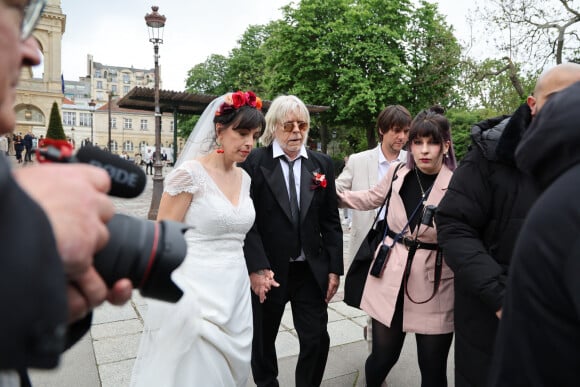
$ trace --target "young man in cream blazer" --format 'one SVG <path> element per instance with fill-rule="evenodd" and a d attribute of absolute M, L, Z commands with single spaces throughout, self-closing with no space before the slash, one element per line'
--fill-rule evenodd
<path fill-rule="evenodd" d="M 342 172 L 336 180 L 336 188 L 338 192 L 366 190 L 376 185 L 385 175 L 391 163 L 406 161 L 407 153 L 403 148 L 407 141 L 409 129 L 412 118 L 408 110 L 400 105 L 388 105 L 379 115 L 377 121 L 377 132 L 379 139 L 379 145 L 372 149 L 353 154 L 349 158 Z M 351 227 L 349 247 L 347 255 L 349 265 L 371 227 L 377 210 L 365 211 L 352 210 L 351 215 L 352 223 Z"/>

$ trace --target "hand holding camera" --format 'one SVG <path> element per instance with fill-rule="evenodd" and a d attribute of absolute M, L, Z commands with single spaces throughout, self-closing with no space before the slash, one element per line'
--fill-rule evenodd
<path fill-rule="evenodd" d="M 110 215 L 105 220 L 111 219 L 106 224 L 109 236 L 108 243 L 95 255 L 93 265 L 108 286 L 113 287 L 121 278 L 128 278 L 136 289 L 138 288 L 143 296 L 171 302 L 177 302 L 183 293 L 170 279 L 171 272 L 181 264 L 188 250 L 183 235 L 188 226 L 180 223 L 168 221 L 156 222 L 135 218 L 120 214 Z M 78 161 L 97 166 L 109 173 L 111 186 L 108 193 L 121 197 L 135 197 L 140 195 L 145 186 L 146 178 L 142 169 L 128 161 L 94 147 L 83 147 L 75 157 L 59 142 L 49 140 L 43 145 L 47 147 L 37 150 L 38 160 L 73 163 Z"/>

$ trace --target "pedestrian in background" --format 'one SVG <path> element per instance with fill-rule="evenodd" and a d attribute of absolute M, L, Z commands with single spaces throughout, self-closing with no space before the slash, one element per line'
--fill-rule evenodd
<path fill-rule="evenodd" d="M 18 163 L 22 163 L 23 162 L 22 153 L 24 150 L 24 144 L 22 136 L 19 134 L 15 135 L 14 134 L 13 140 L 15 152 L 15 156 Z"/>
<path fill-rule="evenodd" d="M 24 137 L 23 140 L 24 147 L 26 152 L 25 151 L 24 161 L 25 163 L 32 162 L 32 158 L 31 156 L 33 145 L 33 136 L 31 132 L 27 132 Z"/>

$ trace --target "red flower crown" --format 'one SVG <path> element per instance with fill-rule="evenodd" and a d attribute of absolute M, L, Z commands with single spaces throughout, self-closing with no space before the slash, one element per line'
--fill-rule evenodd
<path fill-rule="evenodd" d="M 262 101 L 254 92 L 250 91 L 244 92 L 239 91 L 232 93 L 228 93 L 224 95 L 224 101 L 214 115 L 219 116 L 229 114 L 236 110 L 245 105 L 261 110 L 262 106 Z"/>

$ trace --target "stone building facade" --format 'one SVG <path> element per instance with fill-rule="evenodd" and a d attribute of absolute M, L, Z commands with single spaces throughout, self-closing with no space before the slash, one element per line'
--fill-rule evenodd
<path fill-rule="evenodd" d="M 43 62 L 39 68 L 23 70 L 17 91 L 15 108 L 17 117 L 16 132 L 33 132 L 37 137 L 46 134 L 52 105 L 55 100 L 60 108 L 65 133 L 75 144 L 77 148 L 84 142 L 88 140 L 101 147 L 111 148 L 113 153 L 121 153 L 124 149 L 131 157 L 146 145 L 155 145 L 155 121 L 153 112 L 121 109 L 115 103 L 135 86 L 154 87 L 154 69 L 138 69 L 107 65 L 94 61 L 91 55 L 87 55 L 87 76 L 75 81 L 63 80 L 62 75 L 62 37 L 65 32 L 66 18 L 62 11 L 60 0 L 49 0 L 41 19 L 32 35 L 38 43 L 43 56 Z M 161 128 L 161 147 L 173 147 L 174 119 L 172 113 L 163 113 Z M 111 146 L 107 145 L 109 137 L 109 116 L 111 123 Z"/>

